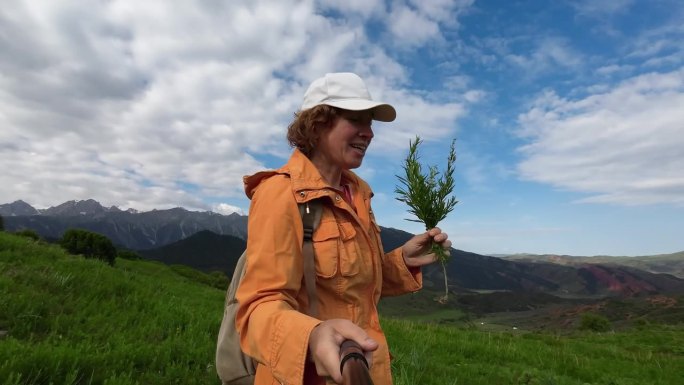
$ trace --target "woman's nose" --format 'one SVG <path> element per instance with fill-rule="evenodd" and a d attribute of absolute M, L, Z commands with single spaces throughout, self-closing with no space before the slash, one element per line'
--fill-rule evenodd
<path fill-rule="evenodd" d="M 366 124 L 362 124 L 360 128 L 359 129 L 359 136 L 366 137 L 370 139 L 374 138 L 374 134 L 370 123 Z"/>

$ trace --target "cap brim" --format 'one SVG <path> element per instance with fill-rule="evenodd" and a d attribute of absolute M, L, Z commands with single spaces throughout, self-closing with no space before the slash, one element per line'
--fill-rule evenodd
<path fill-rule="evenodd" d="M 348 99 L 344 100 L 325 101 L 320 103 L 347 110 L 358 111 L 373 110 L 373 120 L 385 122 L 393 122 L 396 118 L 396 111 L 393 106 L 388 104 L 359 99 Z"/>

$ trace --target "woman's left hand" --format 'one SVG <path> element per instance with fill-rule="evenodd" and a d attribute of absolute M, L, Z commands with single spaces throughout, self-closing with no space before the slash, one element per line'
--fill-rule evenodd
<path fill-rule="evenodd" d="M 447 255 L 449 255 L 449 249 L 452 243 L 448 239 L 448 235 L 442 232 L 439 228 L 435 227 L 422 234 L 416 235 L 404 244 L 402 247 L 403 256 L 406 266 L 411 267 L 420 267 L 434 262 L 437 260 L 437 256 L 433 253 L 429 253 L 433 241 L 441 245 Z"/>

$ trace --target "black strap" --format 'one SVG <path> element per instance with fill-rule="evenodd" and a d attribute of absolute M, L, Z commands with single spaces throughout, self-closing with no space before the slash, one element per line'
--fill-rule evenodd
<path fill-rule="evenodd" d="M 316 292 L 315 255 L 313 245 L 313 234 L 318 226 L 322 212 L 322 203 L 318 200 L 313 200 L 298 205 L 302 219 L 304 231 L 304 236 L 302 249 L 304 258 L 303 263 L 303 269 L 305 284 L 307 290 L 309 306 L 307 314 L 316 318 L 318 317 L 318 302 Z"/>

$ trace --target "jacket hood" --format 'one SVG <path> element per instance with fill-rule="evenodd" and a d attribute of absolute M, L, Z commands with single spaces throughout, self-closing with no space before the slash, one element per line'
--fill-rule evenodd
<path fill-rule="evenodd" d="M 313 163 L 299 150 L 295 149 L 287 163 L 282 167 L 276 170 L 267 170 L 243 177 L 245 193 L 249 199 L 251 199 L 259 185 L 264 181 L 276 175 L 282 175 L 291 179 L 294 192 L 305 190 L 318 190 L 331 188 L 321 175 Z M 368 184 L 351 171 L 343 170 L 343 177 L 364 192 L 364 196 L 371 197 L 373 195 Z"/>

